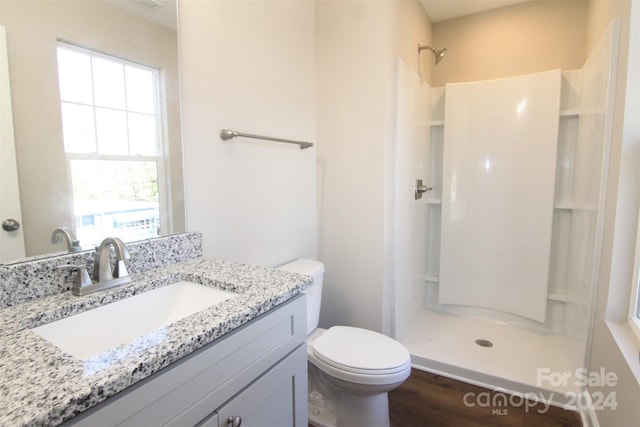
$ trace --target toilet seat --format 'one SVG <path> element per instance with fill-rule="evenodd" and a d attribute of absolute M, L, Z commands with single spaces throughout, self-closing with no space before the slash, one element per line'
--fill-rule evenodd
<path fill-rule="evenodd" d="M 342 326 L 337 326 L 329 329 L 312 342 L 309 357 L 320 370 L 330 375 L 343 380 L 355 383 L 378 385 L 389 384 L 405 380 L 410 373 L 411 364 L 409 352 L 400 344 L 394 340 L 382 334 L 364 329 Z"/>

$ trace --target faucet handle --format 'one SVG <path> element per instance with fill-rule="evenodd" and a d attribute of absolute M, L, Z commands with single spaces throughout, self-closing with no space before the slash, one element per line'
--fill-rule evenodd
<path fill-rule="evenodd" d="M 116 278 L 121 278 L 129 276 L 129 274 L 126 266 L 124 260 L 118 260 L 113 271 L 113 277 Z M 128 259 L 130 258 L 125 258 Z"/>
<path fill-rule="evenodd" d="M 86 286 L 92 285 L 92 281 L 87 271 L 86 265 L 78 264 L 63 264 L 56 267 L 58 269 L 66 269 L 77 270 L 76 280 L 72 289 L 72 293 L 75 295 L 79 295 L 79 290 Z"/>

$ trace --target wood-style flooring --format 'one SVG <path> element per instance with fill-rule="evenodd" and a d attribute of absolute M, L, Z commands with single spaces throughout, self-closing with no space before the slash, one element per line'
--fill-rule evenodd
<path fill-rule="evenodd" d="M 563 427 L 578 427 L 582 425 L 578 413 L 551 406 L 545 411 L 545 406 L 539 403 L 527 408 L 523 402 L 513 401 L 518 405 L 504 406 L 500 396 L 495 396 L 495 393 L 483 388 L 422 371 L 413 369 L 410 378 L 400 387 L 389 393 L 389 403 L 391 427 L 474 427 L 478 426 L 503 427 L 540 427 L 544 426 Z M 496 397 L 496 406 L 491 405 L 491 397 Z"/>

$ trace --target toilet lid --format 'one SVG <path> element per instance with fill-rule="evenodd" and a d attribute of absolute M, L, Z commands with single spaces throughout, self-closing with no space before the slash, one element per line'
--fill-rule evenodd
<path fill-rule="evenodd" d="M 342 326 L 337 326 L 329 329 L 313 342 L 313 353 L 317 358 L 330 365 L 349 372 L 368 374 L 374 375 L 395 373 L 406 369 L 410 362 L 410 355 L 406 348 L 391 338 L 376 332 L 358 328 Z"/>

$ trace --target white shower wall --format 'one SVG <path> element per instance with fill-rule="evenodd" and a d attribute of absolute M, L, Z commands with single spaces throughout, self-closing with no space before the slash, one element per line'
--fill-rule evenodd
<path fill-rule="evenodd" d="M 416 366 L 480 384 L 505 387 L 514 391 L 536 385 L 536 367 L 563 371 L 585 366 L 593 310 L 601 244 L 613 96 L 618 30 L 614 22 L 582 69 L 562 73 L 553 210 L 548 281 L 546 292 L 547 309 L 542 322 L 484 307 L 439 303 L 442 190 L 442 167 L 445 121 L 445 88 L 430 88 L 409 70 L 398 67 L 398 98 L 396 146 L 397 211 L 395 336 L 409 348 Z M 510 325 L 512 331 L 520 330 L 521 340 L 515 347 L 524 349 L 518 354 L 502 354 L 496 348 L 486 367 L 477 367 L 479 359 L 472 355 L 476 348 L 463 331 L 487 331 L 488 336 L 501 329 L 481 326 L 487 320 L 495 324 Z M 415 201 L 405 191 L 410 178 L 425 178 L 426 184 L 434 187 L 425 200 Z M 508 366 L 529 359 L 528 379 L 514 377 Z M 429 132 L 420 118 L 424 108 L 417 100 L 431 104 Z M 403 169 L 410 155 L 424 156 L 413 173 Z M 503 370 L 490 361 L 503 358 Z M 530 338 L 531 331 L 539 335 L 540 342 Z M 452 330 L 454 323 L 462 328 L 459 333 Z M 496 341 L 503 342 L 506 336 L 495 336 Z M 417 244 L 418 238 L 424 238 L 427 244 Z M 556 361 L 545 359 L 553 353 Z M 416 227 L 413 232 L 402 227 Z M 411 130 L 399 128 L 410 125 Z M 452 358 L 457 353 L 464 356 Z"/>
<path fill-rule="evenodd" d="M 394 282 L 404 284 L 398 287 L 395 297 L 395 311 L 394 327 L 396 335 L 400 331 L 407 331 L 423 309 L 427 290 L 424 282 L 428 267 L 425 262 L 430 241 L 424 237 L 432 234 L 427 230 L 430 207 L 427 195 L 421 200 L 414 200 L 413 190 L 416 179 L 421 179 L 426 183 L 431 183 L 430 140 L 430 109 L 432 89 L 399 57 L 396 62 L 396 110 L 395 147 L 394 154 L 397 172 L 395 183 L 395 213 L 394 234 L 397 244 L 394 251 L 396 276 Z"/>
<path fill-rule="evenodd" d="M 559 114 L 561 71 L 555 70 L 530 75 L 479 82 L 446 85 L 443 166 L 443 183 L 439 288 L 439 303 L 485 307 L 541 321 L 545 320 L 550 255 Z"/>
<path fill-rule="evenodd" d="M 444 144 L 445 87 L 433 88 L 432 92 L 430 148 L 430 158 L 434 190 L 430 195 L 432 208 L 430 212 L 427 239 L 430 245 L 427 256 L 428 273 L 426 279 L 428 291 L 425 306 L 431 309 L 473 316 L 478 316 L 543 332 L 563 333 L 565 329 L 564 322 L 564 313 L 567 296 L 565 291 L 566 263 L 570 222 L 560 213 L 564 212 L 563 205 L 560 201 L 569 199 L 561 195 L 571 192 L 571 183 L 573 176 L 573 154 L 572 149 L 577 133 L 577 120 L 572 119 L 576 110 L 580 80 L 580 71 L 562 72 L 560 96 L 560 117 L 558 129 L 555 180 L 553 214 L 553 225 L 551 230 L 547 230 L 551 235 L 550 255 L 548 273 L 548 279 L 543 284 L 546 301 L 546 311 L 541 322 L 504 312 L 490 309 L 480 306 L 441 304 L 439 300 L 440 253 L 441 237 L 440 233 L 441 223 L 440 217 L 442 194 L 442 164 Z"/>
<path fill-rule="evenodd" d="M 577 120 L 575 146 L 570 149 L 573 154 L 573 173 L 570 189 L 565 192 L 570 197 L 569 202 L 563 204 L 564 214 L 570 216 L 570 227 L 568 232 L 565 289 L 566 298 L 564 332 L 568 339 L 571 359 L 578 366 L 588 366 L 587 346 L 592 327 L 604 226 L 604 211 L 611 140 L 612 118 L 619 39 L 619 21 L 614 20 L 596 45 L 581 71 L 578 108 L 565 115 Z"/>

